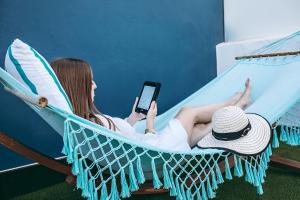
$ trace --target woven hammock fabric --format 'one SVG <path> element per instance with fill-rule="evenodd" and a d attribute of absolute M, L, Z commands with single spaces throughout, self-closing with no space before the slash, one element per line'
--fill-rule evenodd
<path fill-rule="evenodd" d="M 262 154 L 254 156 L 241 156 L 215 149 L 202 150 L 196 148 L 189 152 L 176 152 L 161 150 L 151 146 L 136 143 L 103 127 L 71 114 L 67 113 L 52 106 L 42 109 L 30 104 L 29 105 L 42 117 L 63 137 L 64 142 L 63 153 L 67 155 L 67 160 L 72 166 L 72 171 L 77 177 L 77 187 L 82 189 L 82 195 L 90 200 L 103 199 L 116 199 L 129 197 L 132 192 L 138 190 L 141 184 L 148 180 L 152 180 L 154 188 L 165 188 L 170 190 L 170 196 L 174 196 L 178 199 L 206 199 L 215 197 L 218 186 L 225 179 L 230 179 L 234 176 L 244 176 L 246 181 L 255 186 L 259 194 L 263 193 L 262 186 L 272 151 L 270 144 Z M 208 104 L 223 101 L 231 97 L 235 92 L 243 90 L 245 80 L 250 77 L 252 85 L 252 96 L 253 102 L 246 111 L 260 114 L 266 118 L 271 124 L 275 123 L 280 126 L 282 132 L 280 139 L 294 145 L 300 144 L 299 129 L 299 117 L 297 112 L 300 95 L 300 84 L 296 77 L 300 72 L 300 55 L 273 58 L 246 59 L 238 62 L 224 73 L 190 96 L 157 118 L 156 126 L 158 130 L 164 127 L 180 108 L 186 105 L 191 106 Z M 32 97 L 36 96 L 1 69 L 0 74 L 0 80 L 6 86 L 24 95 Z M 257 52 L 271 52 L 272 48 L 277 49 L 299 38 L 300 33 L 296 33 L 290 36 L 261 49 Z M 225 175 L 221 174 L 218 162 L 225 160 Z M 278 147 L 277 131 L 274 127 L 273 147 Z M 228 160 L 230 155 L 234 157 L 234 170 L 230 169 Z M 143 130 L 146 122 L 140 121 L 135 128 L 139 131 Z"/>

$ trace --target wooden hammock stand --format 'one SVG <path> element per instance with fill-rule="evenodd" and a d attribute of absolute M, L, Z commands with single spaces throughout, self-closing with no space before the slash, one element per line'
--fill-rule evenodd
<path fill-rule="evenodd" d="M 71 167 L 60 162 L 29 147 L 10 137 L 5 133 L 0 131 L 0 144 L 11 150 L 48 168 L 55 171 L 66 175 L 66 182 L 70 184 L 76 184 L 76 178 L 71 172 Z M 271 164 L 277 166 L 283 167 L 287 169 L 294 170 L 300 173 L 300 162 L 284 158 L 277 155 L 272 155 L 271 160 Z M 5 87 L 6 90 L 11 93 L 25 101 L 26 101 L 43 108 L 47 106 L 48 102 L 46 98 L 40 97 L 36 99 L 32 99 L 25 96 L 21 94 L 14 90 Z M 153 189 L 152 182 L 146 181 L 140 188 L 140 189 L 132 194 L 143 194 L 164 193 L 169 191 L 165 189 Z M 255 55 L 236 57 L 236 60 L 246 59 L 253 58 L 270 57 L 279 56 L 296 55 L 300 54 L 300 50 L 295 52 L 289 52 L 269 54 L 265 54 Z M 225 162 L 221 160 L 218 164 L 221 171 L 223 174 L 225 171 Z M 233 156 L 229 157 L 229 163 L 231 169 L 234 165 Z"/>
<path fill-rule="evenodd" d="M 276 53 L 262 54 L 250 55 L 244 56 L 240 56 L 234 58 L 237 60 L 247 59 L 256 58 L 272 57 L 284 56 L 300 55 L 300 51 L 290 51 L 288 52 L 280 52 Z"/>

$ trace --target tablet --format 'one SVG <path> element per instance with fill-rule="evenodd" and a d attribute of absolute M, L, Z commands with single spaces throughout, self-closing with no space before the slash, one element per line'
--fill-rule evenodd
<path fill-rule="evenodd" d="M 150 107 L 152 101 L 156 101 L 158 96 L 161 85 L 160 83 L 155 82 L 145 81 L 138 100 L 137 105 L 135 109 L 136 112 L 145 114 L 145 115 L 147 114 Z"/>

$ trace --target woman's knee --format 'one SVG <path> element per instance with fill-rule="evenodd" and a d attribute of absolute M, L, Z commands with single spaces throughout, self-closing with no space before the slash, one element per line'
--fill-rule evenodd
<path fill-rule="evenodd" d="M 181 108 L 177 114 L 178 115 L 182 113 L 190 112 L 194 109 L 191 107 L 185 106 Z"/>
<path fill-rule="evenodd" d="M 207 124 L 202 123 L 198 123 L 194 125 L 194 129 L 198 130 L 202 130 L 207 128 Z"/>

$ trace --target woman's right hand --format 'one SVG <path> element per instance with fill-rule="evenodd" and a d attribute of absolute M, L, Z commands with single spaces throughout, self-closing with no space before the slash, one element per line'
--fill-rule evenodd
<path fill-rule="evenodd" d="M 154 127 L 154 121 L 157 114 L 157 105 L 155 101 L 152 101 L 152 102 L 148 111 L 146 118 L 147 128 L 149 129 L 153 129 Z"/>

